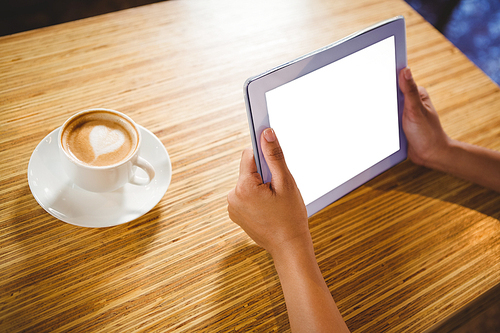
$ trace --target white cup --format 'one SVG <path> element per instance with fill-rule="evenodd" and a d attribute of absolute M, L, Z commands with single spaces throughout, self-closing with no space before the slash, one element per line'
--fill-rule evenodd
<path fill-rule="evenodd" d="M 139 155 L 142 141 L 141 131 L 132 119 L 124 114 L 113 110 L 105 109 L 90 109 L 78 113 L 69 118 L 61 127 L 58 137 L 58 145 L 60 153 L 62 167 L 71 181 L 82 189 L 94 192 L 108 192 L 113 191 L 128 183 L 143 186 L 147 185 L 154 179 L 155 171 L 152 165 Z M 104 165 L 91 165 L 77 154 L 76 151 L 81 150 L 77 144 L 71 145 L 70 142 L 79 142 L 79 139 L 71 139 L 70 132 L 76 133 L 76 129 L 86 127 L 88 129 L 92 128 L 89 135 L 91 138 L 90 142 L 96 161 L 98 157 Z M 124 158 L 109 162 L 105 162 L 108 155 L 114 154 L 114 151 L 105 153 L 123 141 L 122 139 L 129 143 L 131 148 L 125 154 Z M 147 179 L 136 174 L 137 168 L 144 170 L 147 175 Z M 120 130 L 109 130 L 118 124 L 125 134 L 116 133 Z M 114 126 L 108 128 L 102 124 L 109 124 Z M 99 120 L 101 124 L 94 126 Z M 93 128 L 98 126 L 98 130 Z"/>

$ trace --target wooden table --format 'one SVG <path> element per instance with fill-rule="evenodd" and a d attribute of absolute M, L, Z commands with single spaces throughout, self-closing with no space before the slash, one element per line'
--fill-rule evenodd
<path fill-rule="evenodd" d="M 500 89 L 402 0 L 273 0 L 239 1 L 186 0 L 160 3 L 0 38 L 0 332 L 164 332 L 289 331 L 289 324 L 280 284 L 270 256 L 254 244 L 226 215 L 226 194 L 236 183 L 241 150 L 251 145 L 241 89 L 246 78 L 321 47 L 376 22 L 401 14 L 407 18 L 408 59 L 418 83 L 427 87 L 449 136 L 500 151 Z M 309 219 L 320 268 L 346 322 L 353 332 L 413 332 L 425 330 L 500 283 L 500 196 L 492 191 L 406 161 L 386 172 Z M 132 222 L 100 230 L 78 227 L 57 220 L 42 209 L 31 194 L 26 177 L 30 155 L 40 141 L 73 113 L 91 107 L 105 107 L 122 111 L 153 132 L 166 147 L 172 160 L 173 178 L 167 193 L 150 212 Z"/>

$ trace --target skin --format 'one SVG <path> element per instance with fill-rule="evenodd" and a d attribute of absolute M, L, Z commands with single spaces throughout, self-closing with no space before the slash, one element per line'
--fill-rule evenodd
<path fill-rule="evenodd" d="M 408 156 L 414 163 L 451 174 L 458 177 L 494 190 L 500 193 L 500 152 L 451 139 L 446 134 L 441 125 L 436 111 L 425 88 L 417 86 L 412 76 L 410 69 L 406 68 L 400 72 L 400 88 L 405 96 L 405 100 L 403 116 L 403 128 L 408 140 Z"/>
<path fill-rule="evenodd" d="M 229 217 L 237 224 L 259 245 L 268 251 L 272 256 L 283 290 L 292 332 L 349 332 L 323 278 L 315 257 L 312 239 L 309 230 L 306 208 L 295 182 L 287 167 L 281 148 L 273 130 L 267 128 L 260 137 L 263 153 L 272 174 L 272 182 L 264 184 L 255 164 L 252 149 L 247 149 L 243 152 L 240 165 L 240 174 L 236 187 L 227 195 Z M 406 68 L 400 72 L 400 88 L 405 96 L 403 116 L 403 128 L 408 140 L 408 156 L 414 163 L 449 173 L 500 192 L 500 152 L 487 149 L 450 139 L 443 130 L 436 111 L 425 89 L 417 86 L 412 77 L 410 69 Z"/>
<path fill-rule="evenodd" d="M 284 294 L 291 328 L 293 332 L 349 332 L 331 295 L 318 266 L 309 229 L 306 209 L 300 193 L 293 178 L 288 169 L 279 143 L 272 129 L 267 129 L 262 133 L 261 142 L 264 154 L 272 175 L 272 182 L 264 184 L 255 164 L 252 150 L 248 149 L 243 152 L 240 167 L 240 174 L 237 186 L 228 194 L 228 216 L 236 223 L 259 245 L 265 248 L 272 255 Z"/>

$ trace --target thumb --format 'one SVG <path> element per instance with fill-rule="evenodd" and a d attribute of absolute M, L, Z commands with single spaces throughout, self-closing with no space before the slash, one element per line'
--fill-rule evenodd
<path fill-rule="evenodd" d="M 272 179 L 271 184 L 281 186 L 287 179 L 290 175 L 288 168 L 285 161 L 284 155 L 275 133 L 273 129 L 267 128 L 262 132 L 261 139 L 261 145 L 264 156 L 265 159 L 272 175 Z"/>
<path fill-rule="evenodd" d="M 405 99 L 404 104 L 405 102 L 405 109 L 414 110 L 420 110 L 420 107 L 422 104 L 420 93 L 418 87 L 413 78 L 410 68 L 406 67 L 400 71 L 399 78 L 399 84 L 400 88 L 404 95 Z"/>

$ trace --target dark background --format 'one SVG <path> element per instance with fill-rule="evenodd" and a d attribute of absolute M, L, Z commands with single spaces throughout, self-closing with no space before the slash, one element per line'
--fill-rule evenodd
<path fill-rule="evenodd" d="M 6 35 L 76 20 L 125 9 L 144 5 L 161 1 L 159 0 L 0 0 L 0 36 Z"/>
<path fill-rule="evenodd" d="M 410 5 L 439 30 L 471 60 L 498 84 L 500 84 L 500 0 L 406 0 Z M 0 36 L 6 35 L 57 24 L 152 3 L 160 0 L 8 0 L 0 0 Z M 437 327 L 433 332 L 481 332 L 485 333 L 500 332 L 500 285 L 471 304 L 459 313 Z"/>
<path fill-rule="evenodd" d="M 500 86 L 500 0 L 406 0 L 410 5 L 439 30 L 472 61 L 486 73 L 495 82 Z"/>

